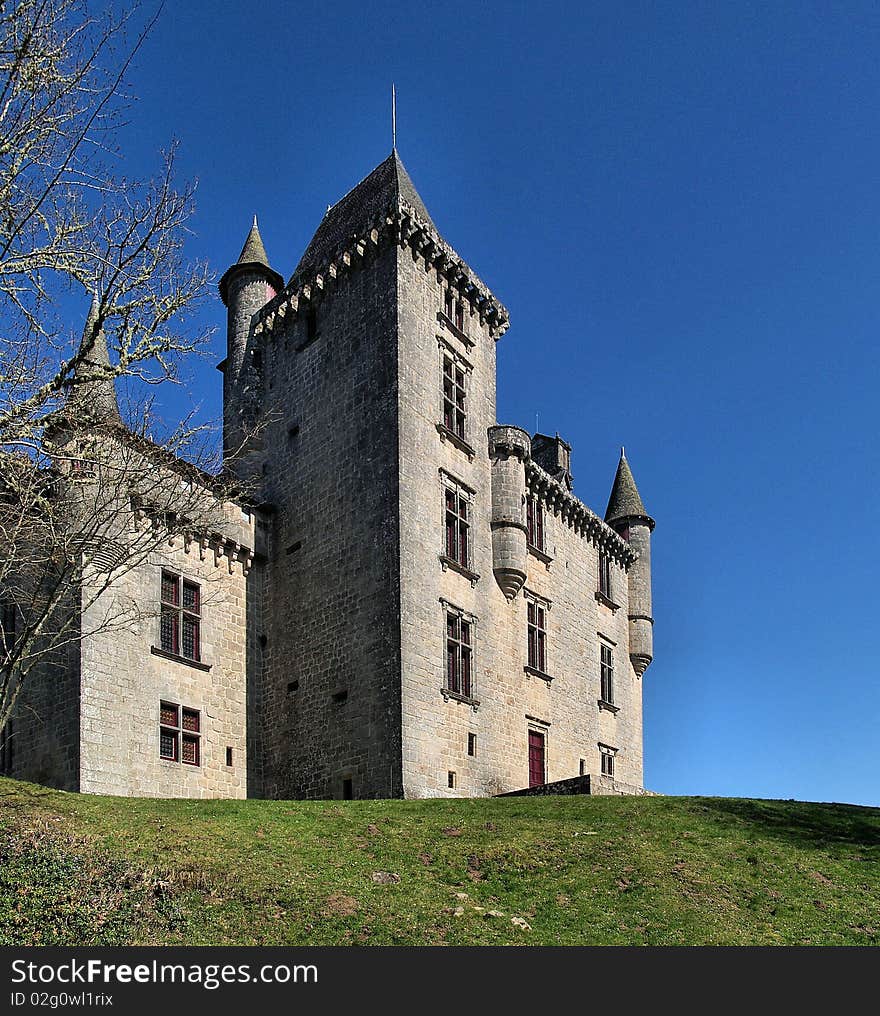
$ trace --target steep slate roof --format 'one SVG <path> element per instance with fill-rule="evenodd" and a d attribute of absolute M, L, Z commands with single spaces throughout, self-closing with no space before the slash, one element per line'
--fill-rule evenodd
<path fill-rule="evenodd" d="M 622 448 L 619 462 L 607 508 L 605 514 L 605 521 L 610 524 L 628 518 L 640 518 L 648 520 L 653 528 L 653 521 L 647 513 L 639 493 L 623 448 Z"/>
<path fill-rule="evenodd" d="M 354 235 L 370 223 L 385 215 L 391 206 L 401 200 L 410 206 L 419 217 L 437 233 L 436 227 L 397 153 L 395 148 L 389 157 L 327 211 L 291 278 L 290 282 L 320 271 Z"/>
<path fill-rule="evenodd" d="M 220 279 L 218 286 L 224 306 L 227 302 L 228 284 L 233 274 L 237 269 L 246 268 L 264 268 L 276 290 L 282 289 L 284 284 L 282 276 L 271 268 L 257 224 L 257 218 L 255 214 L 252 226 L 249 232 L 237 262 L 228 269 Z"/>
<path fill-rule="evenodd" d="M 99 313 L 99 301 L 96 293 L 93 297 L 84 328 L 80 347 L 81 351 L 90 346 L 85 356 L 74 369 L 74 377 L 77 383 L 72 386 L 70 401 L 78 413 L 87 414 L 90 419 L 106 423 L 121 423 L 113 376 L 102 376 L 103 369 L 111 366 L 105 334 L 102 327 L 94 335 Z"/>

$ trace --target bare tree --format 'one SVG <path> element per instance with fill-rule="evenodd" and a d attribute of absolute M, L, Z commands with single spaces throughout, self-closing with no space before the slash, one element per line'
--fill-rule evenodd
<path fill-rule="evenodd" d="M 179 457 L 205 451 L 204 432 L 186 421 L 158 440 L 150 399 L 136 421 L 123 424 L 116 405 L 114 379 L 124 378 L 152 385 L 175 381 L 181 358 L 202 348 L 209 335 L 190 333 L 189 312 L 209 292 L 206 266 L 186 262 L 182 251 L 193 206 L 193 186 L 173 186 L 174 146 L 152 179 L 132 181 L 114 171 L 119 133 L 131 104 L 125 89 L 126 73 L 162 8 L 147 17 L 137 6 L 123 14 L 95 14 L 86 0 L 0 0 L 0 586 L 5 634 L 0 643 L 0 729 L 31 670 L 83 635 L 82 619 L 121 573 L 140 564 L 169 533 L 192 539 L 209 528 L 226 495 L 215 476 L 216 463 L 180 464 Z M 86 328 L 79 342 L 73 342 L 68 310 L 76 294 L 94 296 Z M 129 612 L 104 610 L 101 625 L 131 623 Z"/>

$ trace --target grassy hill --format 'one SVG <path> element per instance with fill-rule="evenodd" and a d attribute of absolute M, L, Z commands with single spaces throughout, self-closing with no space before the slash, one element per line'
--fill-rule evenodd
<path fill-rule="evenodd" d="M 712 798 L 527 798 L 393 802 L 181 801 L 76 796 L 0 778 L 0 944 L 774 944 L 875 944 L 880 938 L 880 810 L 842 805 Z"/>

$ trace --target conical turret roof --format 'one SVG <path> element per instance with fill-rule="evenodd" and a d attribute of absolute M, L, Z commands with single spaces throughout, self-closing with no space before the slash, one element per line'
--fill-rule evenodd
<path fill-rule="evenodd" d="M 228 290 L 228 284 L 232 276 L 236 271 L 246 268 L 250 269 L 260 268 L 265 271 L 267 278 L 277 291 L 283 288 L 283 279 L 281 275 L 272 269 L 259 231 L 256 214 L 237 262 L 228 269 L 221 278 L 218 286 L 223 303 L 227 304 Z"/>
<path fill-rule="evenodd" d="M 100 305 L 98 295 L 94 294 L 83 332 L 80 348 L 83 357 L 74 368 L 74 381 L 69 400 L 77 415 L 95 421 L 109 423 L 121 423 L 114 378 L 108 371 L 111 365 L 104 328 L 98 326 Z"/>
<path fill-rule="evenodd" d="M 626 519 L 635 518 L 646 520 L 653 530 L 654 520 L 648 515 L 641 498 L 623 448 L 621 448 L 621 455 L 605 515 L 605 521 L 611 525 Z"/>
<path fill-rule="evenodd" d="M 350 239 L 354 235 L 385 214 L 392 207 L 404 201 L 423 222 L 437 232 L 436 228 L 397 152 L 394 148 L 390 155 L 367 176 L 333 206 L 329 208 L 294 272 L 291 281 L 314 273 L 322 269 Z"/>
<path fill-rule="evenodd" d="M 256 216 L 255 214 L 252 226 L 249 232 L 237 263 L 239 264 L 250 263 L 257 263 L 269 267 L 269 262 L 259 230 Z"/>

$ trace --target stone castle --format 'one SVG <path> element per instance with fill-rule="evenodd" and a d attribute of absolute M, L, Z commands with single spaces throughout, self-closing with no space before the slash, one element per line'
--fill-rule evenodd
<path fill-rule="evenodd" d="M 642 677 L 652 658 L 650 539 L 653 527 L 622 452 L 604 520 L 572 494 L 571 447 L 557 435 L 531 434 L 496 420 L 496 344 L 508 327 L 508 312 L 435 228 L 396 151 L 327 212 L 288 283 L 270 265 L 255 219 L 239 259 L 220 278 L 219 293 L 227 309 L 227 356 L 223 362 L 224 442 L 231 468 L 256 491 L 246 502 L 221 504 L 211 529 L 166 539 L 104 595 L 155 607 L 126 629 L 100 630 L 76 643 L 66 663 L 27 684 L 0 746 L 0 764 L 10 774 L 74 790 L 105 794 L 205 797 L 375 798 L 495 795 L 537 788 L 626 793 L 643 791 Z M 110 417 L 119 417 L 111 382 L 103 381 L 91 401 Z M 95 358 L 107 357 L 106 343 L 95 342 Z"/>

